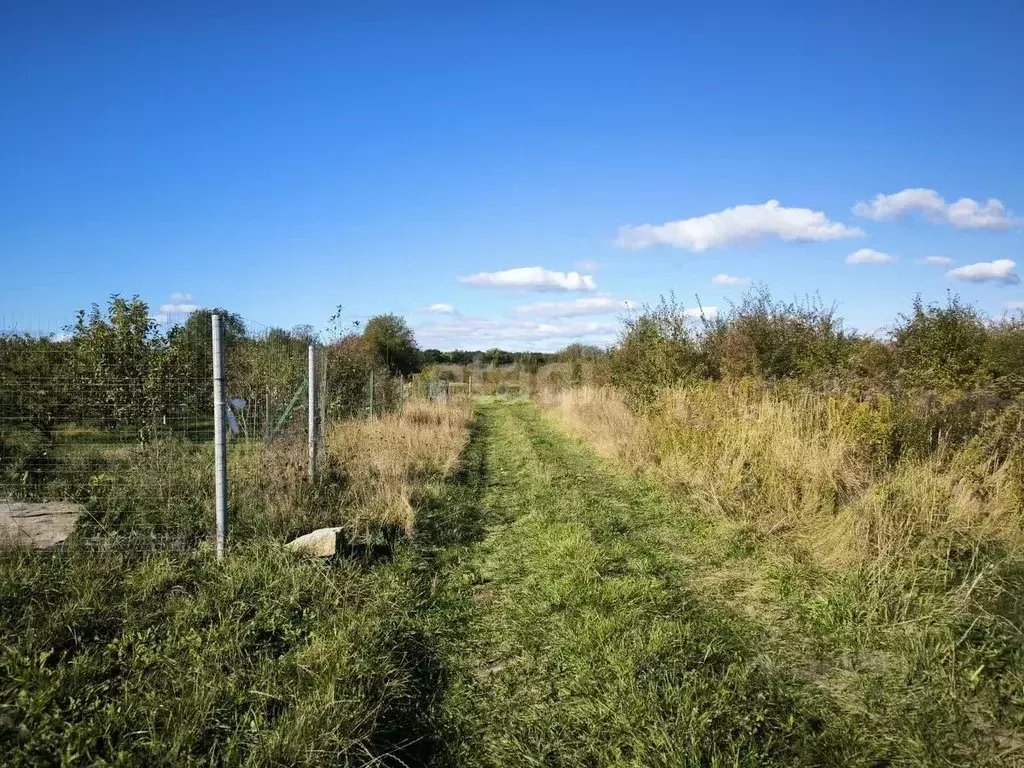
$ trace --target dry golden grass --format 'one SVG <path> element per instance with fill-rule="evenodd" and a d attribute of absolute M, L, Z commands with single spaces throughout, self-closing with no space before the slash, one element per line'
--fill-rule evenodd
<path fill-rule="evenodd" d="M 884 470 L 871 461 L 871 444 L 876 438 L 865 404 L 792 390 L 780 393 L 741 384 L 704 384 L 668 390 L 645 416 L 633 413 L 616 390 L 587 388 L 545 395 L 543 401 L 554 418 L 605 457 L 623 464 L 632 471 L 688 487 L 716 513 L 754 527 L 761 535 L 786 535 L 800 540 L 822 563 L 839 565 L 854 560 L 890 563 L 953 537 L 975 543 L 995 539 L 1003 546 L 1017 550 L 1022 544 L 1020 519 L 1009 465 L 998 466 L 973 445 L 955 453 L 942 449 L 928 459 L 902 461 Z"/>
<path fill-rule="evenodd" d="M 415 529 L 415 512 L 412 502 L 414 493 L 425 485 L 440 482 L 457 468 L 459 456 L 466 443 L 473 404 L 466 399 L 447 403 L 434 403 L 423 400 L 409 400 L 401 413 L 387 414 L 371 420 L 355 420 L 336 423 L 330 426 L 325 437 L 327 459 L 339 467 L 346 478 L 348 502 L 347 514 L 357 516 L 360 523 L 398 525 L 411 536 Z"/>

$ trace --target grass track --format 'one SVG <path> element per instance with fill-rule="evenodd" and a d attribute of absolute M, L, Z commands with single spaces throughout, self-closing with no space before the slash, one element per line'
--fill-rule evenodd
<path fill-rule="evenodd" d="M 0 557 L 0 764 L 77 764 L 497 766 L 1022 765 L 1021 647 L 1001 616 L 977 613 L 950 620 L 940 593 L 899 594 L 915 607 L 893 622 L 862 594 L 876 585 L 861 574 L 822 574 L 797 553 L 701 509 L 688 496 L 618 472 L 541 417 L 529 402 L 480 401 L 455 481 L 437 476 L 415 486 L 415 537 L 339 557 L 329 567 L 285 554 L 273 537 L 241 542 L 223 566 L 203 554 L 103 557 L 85 551 L 44 558 L 11 550 Z"/>
<path fill-rule="evenodd" d="M 437 604 L 438 650 L 449 675 L 439 706 L 451 762 L 463 765 L 826 765 L 872 763 L 872 747 L 858 738 L 840 711 L 815 686 L 774 663 L 763 627 L 688 587 L 689 577 L 720 544 L 697 512 L 664 497 L 649 484 L 612 473 L 577 444 L 540 419 L 529 403 L 488 403 L 481 406 L 471 447 L 474 533 L 460 551 L 446 551 Z"/>

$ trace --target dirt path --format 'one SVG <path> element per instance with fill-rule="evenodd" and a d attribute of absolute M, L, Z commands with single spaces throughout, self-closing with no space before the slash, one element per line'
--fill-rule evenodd
<path fill-rule="evenodd" d="M 778 667 L 764 651 L 765 634 L 759 625 L 690 590 L 687 579 L 708 551 L 701 520 L 644 483 L 612 474 L 578 445 L 541 420 L 529 403 L 482 405 L 475 440 L 479 538 L 442 570 L 446 625 L 461 628 L 439 647 L 450 676 L 441 706 L 450 728 L 454 762 L 466 765 L 748 765 L 844 764 L 864 758 L 863 746 L 835 706 L 808 683 Z M 692 541 L 692 551 L 682 552 L 671 542 Z"/>

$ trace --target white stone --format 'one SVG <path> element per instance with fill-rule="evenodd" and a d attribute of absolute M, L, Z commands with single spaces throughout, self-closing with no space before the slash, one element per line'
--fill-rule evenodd
<path fill-rule="evenodd" d="M 291 551 L 315 557 L 329 557 L 337 554 L 339 538 L 342 530 L 341 526 L 315 530 L 297 538 L 285 545 Z"/>

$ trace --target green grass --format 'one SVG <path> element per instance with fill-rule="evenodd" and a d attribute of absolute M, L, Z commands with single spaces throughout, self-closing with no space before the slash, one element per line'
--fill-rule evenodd
<path fill-rule="evenodd" d="M 453 764 L 471 765 L 1005 765 L 1021 758 L 1023 653 L 1012 618 L 1020 604 L 1004 588 L 1020 581 L 1011 560 L 992 554 L 973 611 L 952 615 L 942 584 L 882 582 L 877 575 L 854 570 L 828 575 L 801 555 L 736 524 L 711 517 L 691 499 L 613 470 L 536 415 L 530 404 L 484 404 L 480 430 L 480 502 L 486 533 L 443 568 L 447 598 L 435 610 L 462 633 L 437 643 L 450 680 L 442 705 L 450 732 L 460 734 Z M 931 570 L 951 582 L 960 577 L 952 560 Z"/>
<path fill-rule="evenodd" d="M 805 681 L 779 668 L 763 650 L 765 630 L 689 587 L 686 575 L 701 564 L 685 559 L 666 542 L 689 540 L 698 552 L 709 531 L 698 515 L 665 503 L 654 488 L 611 474 L 577 446 L 537 420 L 529 404 L 485 406 L 486 485 L 482 500 L 490 525 L 488 535 L 446 572 L 451 591 L 462 596 L 459 622 L 465 633 L 445 648 L 444 661 L 454 677 L 445 699 L 446 712 L 461 737 L 456 763 L 471 765 L 682 765 L 836 764 L 846 757 L 867 754 L 858 734 L 848 732 L 835 705 Z"/>
<path fill-rule="evenodd" d="M 940 584 L 894 585 L 862 572 L 822 573 L 807 559 L 738 525 L 714 519 L 685 494 L 618 472 L 539 416 L 529 402 L 481 401 L 458 475 L 445 484 L 427 483 L 418 491 L 415 536 L 382 553 L 358 549 L 325 565 L 287 555 L 255 524 L 222 566 L 205 549 L 189 554 L 0 551 L 0 751 L 5 764 L 594 766 L 1011 765 L 1021 761 L 1023 657 L 1015 621 L 1020 599 L 989 585 L 1013 583 L 1012 561 L 994 556 L 975 592 L 976 610 L 947 619 Z M 898 616 L 881 608 L 902 605 Z"/>

